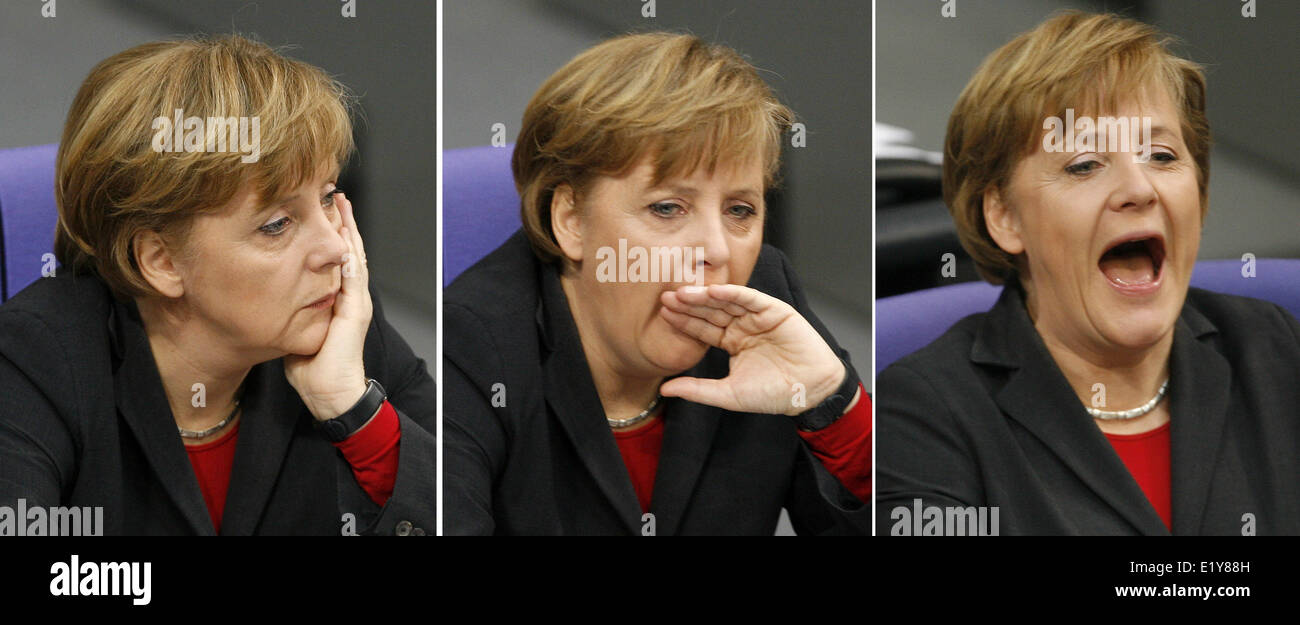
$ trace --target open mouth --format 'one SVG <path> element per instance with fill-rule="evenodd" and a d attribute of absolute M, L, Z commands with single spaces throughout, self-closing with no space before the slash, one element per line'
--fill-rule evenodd
<path fill-rule="evenodd" d="M 1166 255 L 1164 239 L 1158 234 L 1139 234 L 1134 236 L 1126 237 L 1112 244 L 1101 257 L 1098 263 L 1099 268 L 1113 286 L 1124 292 L 1134 294 L 1143 294 L 1156 290 L 1161 283 L 1163 265 Z"/>

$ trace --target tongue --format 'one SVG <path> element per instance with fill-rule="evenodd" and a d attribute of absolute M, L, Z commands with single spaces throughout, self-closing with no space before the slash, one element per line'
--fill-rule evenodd
<path fill-rule="evenodd" d="M 1099 266 L 1106 277 L 1113 282 L 1125 285 L 1133 285 L 1153 282 L 1155 278 L 1155 269 L 1151 257 L 1145 252 L 1123 254 L 1108 254 L 1101 259 Z"/>

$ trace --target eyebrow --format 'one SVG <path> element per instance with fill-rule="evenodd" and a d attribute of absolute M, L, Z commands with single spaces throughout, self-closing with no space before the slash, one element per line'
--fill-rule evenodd
<path fill-rule="evenodd" d="M 658 185 L 648 189 L 646 193 L 651 193 L 665 191 L 678 195 L 691 196 L 698 194 L 698 190 L 690 185 Z M 742 197 L 756 201 L 764 197 L 762 192 L 752 187 L 742 187 L 736 189 L 728 190 L 725 194 L 729 197 Z"/>
<path fill-rule="evenodd" d="M 1180 133 L 1175 132 L 1172 128 L 1162 125 L 1153 125 L 1151 134 L 1152 138 L 1159 136 L 1164 136 L 1181 139 L 1179 135 Z"/>
<path fill-rule="evenodd" d="M 277 207 L 301 198 L 303 195 L 302 191 L 297 193 L 283 195 L 276 199 L 258 206 L 254 209 L 253 216 L 259 216 Z M 341 172 L 341 168 L 336 166 L 330 170 L 329 179 L 336 181 Z"/>

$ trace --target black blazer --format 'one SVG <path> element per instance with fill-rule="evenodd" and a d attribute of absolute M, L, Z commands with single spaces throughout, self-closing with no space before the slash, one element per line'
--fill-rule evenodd
<path fill-rule="evenodd" d="M 522 230 L 456 280 L 444 293 L 444 530 L 446 534 L 642 534 L 642 510 L 604 414 L 556 269 L 537 261 Z M 671 398 L 665 407 L 665 433 L 651 503 L 656 534 L 773 534 L 784 506 L 799 533 L 869 533 L 870 508 L 847 491 L 804 446 L 791 419 L 780 415 L 742 414 Z M 794 305 L 842 358 L 848 357 L 808 308 L 785 257 L 773 247 L 764 246 L 749 285 Z M 729 355 L 712 348 L 687 375 L 712 378 L 726 377 Z"/>
<path fill-rule="evenodd" d="M 98 277 L 62 275 L 37 281 L 0 307 L 0 505 L 14 507 L 20 498 L 31 506 L 102 506 L 105 535 L 211 535 L 215 533 L 190 462 L 176 428 L 136 305 L 117 301 Z M 367 374 L 383 384 L 400 416 L 399 470 L 393 494 L 382 510 L 367 497 L 340 453 L 313 426 L 313 418 L 286 379 L 280 359 L 256 365 L 247 376 L 242 403 L 243 415 L 221 528 L 221 535 L 289 534 L 341 535 L 346 513 L 352 513 L 357 533 L 389 534 L 418 527 L 431 536 L 435 533 L 435 387 L 423 363 L 384 319 L 378 298 L 374 298 L 374 313 L 363 351 Z"/>
<path fill-rule="evenodd" d="M 895 525 L 894 509 L 921 498 L 923 506 L 998 506 L 1001 534 L 1170 534 L 1138 484 L 1072 390 L 1029 319 L 1019 288 L 1009 287 L 990 312 L 965 318 L 932 344 L 888 367 L 878 378 L 877 483 L 877 532 L 888 536 Z M 1176 324 L 1170 364 L 1172 517 L 1174 535 L 1241 535 L 1251 514 L 1258 534 L 1300 534 L 1300 324 L 1279 306 L 1258 300 L 1192 289 Z"/>

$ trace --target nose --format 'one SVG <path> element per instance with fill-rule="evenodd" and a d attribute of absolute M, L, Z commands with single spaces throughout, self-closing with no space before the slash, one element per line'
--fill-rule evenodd
<path fill-rule="evenodd" d="M 1126 154 L 1118 154 L 1113 167 L 1116 177 L 1116 184 L 1109 198 L 1109 207 L 1113 210 L 1125 210 L 1142 209 L 1154 204 L 1158 196 L 1156 189 L 1152 183 L 1147 169 L 1152 163 L 1140 162 Z"/>
<path fill-rule="evenodd" d="M 697 222 L 697 246 L 703 250 L 703 255 L 696 258 L 696 271 L 703 271 L 707 282 L 723 283 L 727 281 L 727 270 L 731 254 L 731 243 L 722 209 L 719 207 Z"/>

